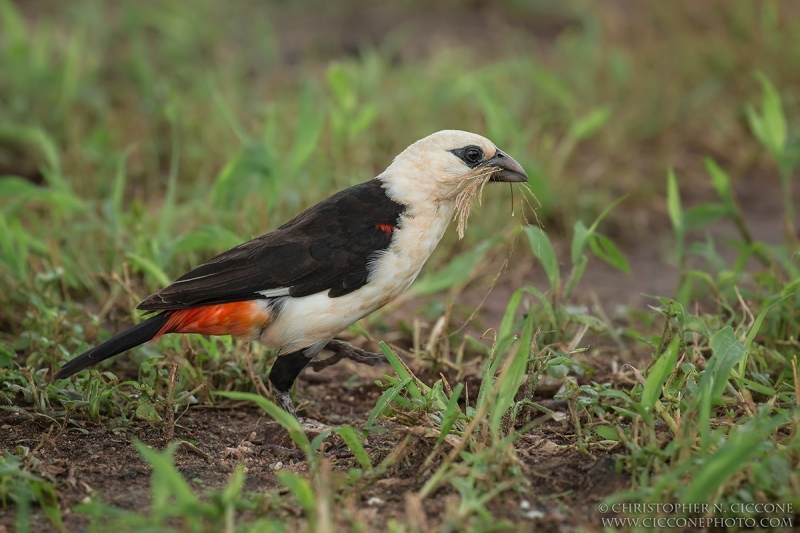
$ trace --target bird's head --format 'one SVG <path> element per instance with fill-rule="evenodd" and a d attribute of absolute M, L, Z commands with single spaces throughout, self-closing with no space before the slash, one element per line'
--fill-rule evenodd
<path fill-rule="evenodd" d="M 526 182 L 528 177 L 521 165 L 486 138 L 473 133 L 456 130 L 443 130 L 415 142 L 397 156 L 393 162 L 379 178 L 385 182 L 388 193 L 396 200 L 412 207 L 430 206 L 438 210 L 443 208 L 447 211 L 458 209 L 459 213 L 459 234 L 463 236 L 463 229 L 473 199 L 480 194 L 484 185 L 489 182 Z"/>

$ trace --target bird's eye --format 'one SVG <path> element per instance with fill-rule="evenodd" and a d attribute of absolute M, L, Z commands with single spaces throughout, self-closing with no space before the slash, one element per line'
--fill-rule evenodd
<path fill-rule="evenodd" d="M 469 147 L 464 151 L 464 156 L 467 161 L 471 163 L 475 163 L 479 161 L 482 157 L 482 151 L 477 147 Z"/>

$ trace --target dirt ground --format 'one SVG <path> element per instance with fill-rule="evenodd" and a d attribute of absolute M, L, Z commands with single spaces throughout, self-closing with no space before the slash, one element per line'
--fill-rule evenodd
<path fill-rule="evenodd" d="M 42 470 L 60 482 L 58 491 L 68 531 L 82 531 L 88 519 L 66 509 L 93 494 L 100 494 L 103 501 L 129 510 L 146 509 L 150 503 L 150 470 L 130 442 L 135 437 L 158 449 L 167 445 L 166 430 L 143 423 L 134 424 L 125 436 L 114 433 L 104 424 L 79 423 L 87 434 L 71 431 L 56 436 L 59 429 L 44 419 L 0 411 L 0 449 L 11 450 L 20 445 L 35 450 Z M 492 510 L 496 515 L 516 522 L 525 521 L 521 513 L 534 517 L 526 521 L 546 531 L 561 531 L 565 525 L 590 525 L 599 521 L 594 519 L 595 507 L 605 496 L 627 487 L 628 476 L 616 472 L 614 456 L 624 450 L 613 450 L 593 458 L 561 445 L 574 444 L 574 436 L 565 423 L 551 420 L 517 440 L 516 449 L 524 468 L 529 472 L 531 485 L 539 499 L 523 503 L 520 497 L 505 499 Z M 261 491 L 278 488 L 275 465 L 280 462 L 284 468 L 303 472 L 302 454 L 261 410 L 247 406 L 216 409 L 193 407 L 180 420 L 174 437 L 195 442 L 195 448 L 183 446 L 176 453 L 176 467 L 195 488 L 224 486 L 237 463 L 247 465 L 246 490 Z M 342 385 L 352 376 L 350 362 L 305 375 L 299 393 L 306 407 L 300 418 L 308 426 L 348 424 L 362 428 L 381 391 L 374 383 L 373 376 L 391 371 L 389 367 L 362 369 L 357 384 Z M 406 493 L 419 490 L 433 470 L 422 465 L 434 443 L 421 437 L 413 439 L 404 450 L 404 462 L 359 495 L 357 512 L 377 529 L 388 517 L 404 518 L 406 513 Z M 387 421 L 380 432 L 368 439 L 367 452 L 379 459 L 386 456 L 409 430 Z M 442 488 L 421 503 L 425 512 L 424 523 L 434 528 L 453 488 Z M 325 456 L 330 460 L 334 471 L 352 460 L 350 451 L 332 438 Z M 277 517 L 295 524 L 303 512 L 291 504 L 292 496 L 286 495 Z M 8 508 L 0 513 L 0 531 L 13 531 L 13 513 Z M 34 513 L 34 531 L 47 531 L 51 527 L 40 511 Z M 543 398 L 535 399 L 559 411 L 561 405 Z"/>

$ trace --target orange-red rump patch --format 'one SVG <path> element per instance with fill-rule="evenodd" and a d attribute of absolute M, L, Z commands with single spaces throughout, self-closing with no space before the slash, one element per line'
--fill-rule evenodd
<path fill-rule="evenodd" d="M 168 321 L 155 337 L 168 333 L 195 333 L 207 335 L 230 335 L 238 337 L 248 337 L 258 330 L 267 326 L 272 318 L 271 313 L 263 307 L 258 300 L 227 303 L 193 308 L 171 312 L 168 316 Z"/>

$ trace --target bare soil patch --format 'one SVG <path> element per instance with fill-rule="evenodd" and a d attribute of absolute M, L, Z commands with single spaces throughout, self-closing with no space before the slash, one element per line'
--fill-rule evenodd
<path fill-rule="evenodd" d="M 22 445 L 32 451 L 38 464 L 34 470 L 55 482 L 67 530 L 83 531 L 88 522 L 86 517 L 68 509 L 91 496 L 124 509 L 143 511 L 150 507 L 150 469 L 131 444 L 136 438 L 159 450 L 168 445 L 166 428 L 138 422 L 122 430 L 111 430 L 106 423 L 79 422 L 85 434 L 73 428 L 65 432 L 45 418 L 35 416 L 30 408 L 21 405 L 21 412 L 0 411 L 0 449 L 11 451 Z M 596 503 L 604 497 L 627 486 L 628 477 L 616 471 L 613 451 L 593 458 L 574 450 L 575 436 L 566 424 L 551 420 L 523 435 L 514 446 L 538 499 L 523 503 L 524 498 L 511 494 L 493 503 L 496 515 L 516 523 L 557 531 L 565 524 L 593 526 Z M 192 407 L 178 422 L 174 437 L 194 444 L 181 446 L 174 457 L 177 468 L 195 489 L 224 486 L 236 465 L 243 461 L 247 468 L 245 490 L 260 492 L 278 488 L 275 465 L 303 473 L 306 467 L 303 455 L 277 426 L 257 408 L 235 404 L 225 408 Z M 376 373 L 391 373 L 390 366 L 362 367 L 345 363 L 315 373 L 307 370 L 300 379 L 301 418 L 309 427 L 319 425 L 363 427 L 381 389 L 372 381 Z M 389 517 L 405 518 L 408 511 L 407 493 L 419 490 L 438 464 L 422 466 L 432 449 L 433 440 L 413 436 L 404 448 L 402 462 L 350 502 L 351 509 L 378 531 Z M 365 445 L 375 464 L 389 454 L 408 434 L 409 429 L 385 420 Z M 425 524 L 435 528 L 446 506 L 457 502 L 457 492 L 447 485 L 421 502 Z M 354 463 L 351 452 L 334 436 L 324 446 L 333 473 L 344 471 Z M 300 528 L 303 511 L 284 493 L 271 512 Z M 0 509 L 0 530 L 13 531 L 13 508 Z M 36 531 L 48 531 L 51 525 L 38 509 L 32 519 Z M 558 411 L 559 403 L 543 398 L 534 398 Z M 353 381 L 352 370 L 364 375 Z"/>

